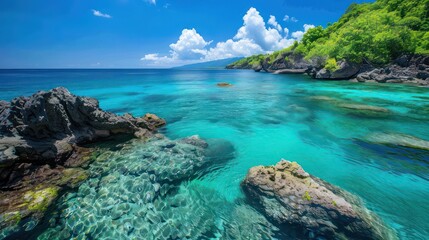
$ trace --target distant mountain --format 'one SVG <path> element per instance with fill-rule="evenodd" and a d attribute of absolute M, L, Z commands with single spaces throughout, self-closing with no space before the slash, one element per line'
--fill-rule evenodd
<path fill-rule="evenodd" d="M 243 58 L 241 57 L 237 57 L 235 58 L 231 58 L 218 60 L 205 62 L 193 64 L 186 65 L 178 67 L 174 67 L 173 69 L 184 69 L 189 70 L 196 69 L 194 70 L 203 69 L 224 69 L 225 67 L 226 66 L 235 62 Z"/>

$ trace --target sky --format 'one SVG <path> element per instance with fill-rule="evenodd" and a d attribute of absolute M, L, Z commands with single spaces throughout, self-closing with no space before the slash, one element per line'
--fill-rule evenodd
<path fill-rule="evenodd" d="M 352 2 L 366 2 L 370 0 L 310 0 L 304 1 L 290 0 L 144 0 L 1 0 L 0 4 L 0 68 L 162 68 L 233 57 L 248 56 L 260 53 L 268 53 L 289 46 L 295 41 L 301 39 L 306 30 L 320 25 L 325 27 L 328 23 L 337 21 Z"/>

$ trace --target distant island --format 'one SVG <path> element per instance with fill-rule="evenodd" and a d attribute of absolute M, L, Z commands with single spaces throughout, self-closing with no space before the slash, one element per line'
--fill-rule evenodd
<path fill-rule="evenodd" d="M 244 58 L 241 57 L 236 57 L 234 58 L 230 58 L 217 60 L 199 63 L 185 65 L 183 66 L 175 67 L 172 69 L 191 70 L 208 70 L 213 69 L 211 70 L 220 69 L 224 69 L 226 64 L 227 65 L 228 65 L 240 60 Z"/>
<path fill-rule="evenodd" d="M 408 1 L 386 0 L 379 0 L 373 3 L 355 4 L 350 5 L 345 14 L 336 23 L 328 24 L 327 29 L 320 26 L 311 29 L 304 35 L 302 40 L 285 49 L 269 54 L 254 55 L 237 61 L 227 66 L 228 69 L 251 69 L 275 73 L 306 73 L 316 79 L 349 79 L 360 82 L 371 82 L 412 83 L 420 85 L 429 85 L 429 1 L 412 0 Z"/>

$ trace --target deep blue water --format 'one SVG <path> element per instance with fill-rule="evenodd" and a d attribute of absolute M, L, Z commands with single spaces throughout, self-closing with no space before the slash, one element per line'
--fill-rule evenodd
<path fill-rule="evenodd" d="M 429 89 L 404 85 L 370 84 L 316 81 L 300 75 L 276 75 L 237 70 L 212 70 L 208 71 L 188 70 L 0 70 L 0 99 L 7 100 L 23 95 L 30 95 L 39 90 L 47 90 L 60 86 L 66 87 L 75 94 L 97 98 L 102 108 L 119 114 L 130 113 L 138 116 L 150 111 L 166 119 L 169 124 L 161 130 L 171 140 L 196 134 L 205 139 L 222 139 L 231 142 L 236 150 L 235 158 L 204 176 L 187 183 L 194 188 L 208 189 L 223 201 L 225 206 L 234 206 L 242 196 L 239 185 L 251 166 L 275 164 L 282 158 L 298 162 L 310 173 L 351 192 L 362 198 L 368 208 L 374 211 L 390 226 L 394 228 L 401 239 L 428 239 L 429 233 L 429 151 L 370 143 L 366 140 L 369 135 L 380 132 L 411 135 L 429 141 Z M 338 106 L 342 103 L 363 104 L 387 108 L 393 113 L 386 116 L 363 115 Z M 215 85 L 219 82 L 228 82 L 234 85 L 229 88 L 220 88 Z M 77 201 L 74 206 L 80 207 Z"/>

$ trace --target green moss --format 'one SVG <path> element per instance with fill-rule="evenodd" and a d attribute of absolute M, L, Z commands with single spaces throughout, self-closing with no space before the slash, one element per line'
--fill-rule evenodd
<path fill-rule="evenodd" d="M 333 200 L 332 203 L 333 206 L 337 207 L 337 205 L 336 201 Z"/>
<path fill-rule="evenodd" d="M 311 197 L 308 191 L 305 191 L 304 195 L 302 197 L 303 200 L 311 201 Z"/>
<path fill-rule="evenodd" d="M 85 170 L 78 168 L 68 168 L 63 171 L 63 176 L 60 181 L 59 184 L 62 185 L 68 185 L 68 186 L 73 188 L 77 186 L 82 182 L 86 180 L 88 177 L 87 172 L 86 174 Z"/>
<path fill-rule="evenodd" d="M 8 224 L 9 225 L 15 225 L 19 223 L 21 221 L 22 217 L 20 212 L 18 211 L 14 211 L 16 212 L 11 212 L 5 213 L 2 217 L 4 222 Z"/>
<path fill-rule="evenodd" d="M 28 210 L 42 212 L 46 210 L 57 196 L 58 196 L 59 187 L 54 186 L 52 187 L 48 187 L 33 191 L 29 191 L 24 195 L 24 199 L 27 205 Z"/>

